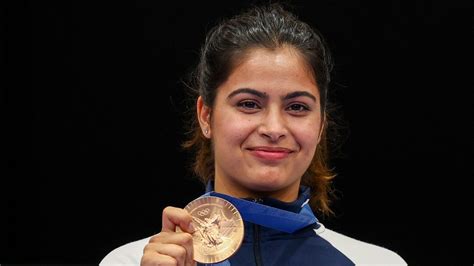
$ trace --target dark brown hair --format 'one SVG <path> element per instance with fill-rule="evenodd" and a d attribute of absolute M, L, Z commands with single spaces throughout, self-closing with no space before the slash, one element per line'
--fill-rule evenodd
<path fill-rule="evenodd" d="M 329 206 L 331 187 L 331 179 L 335 176 L 327 165 L 328 153 L 326 131 L 331 122 L 330 115 L 327 111 L 327 93 L 330 81 L 330 73 L 332 69 L 332 60 L 326 44 L 319 32 L 297 18 L 291 13 L 278 4 L 270 4 L 265 6 L 253 7 L 241 14 L 221 22 L 209 31 L 201 51 L 199 64 L 193 73 L 191 84 L 193 104 L 193 113 L 196 117 L 195 104 L 197 97 L 201 96 L 205 105 L 213 107 L 218 88 L 228 77 L 236 64 L 245 57 L 245 53 L 254 48 L 263 48 L 273 50 L 284 46 L 288 46 L 299 52 L 307 63 L 315 79 L 319 89 L 321 108 L 324 124 L 321 140 L 316 150 L 313 160 L 302 178 L 302 184 L 310 187 L 312 195 L 310 201 L 312 208 L 316 211 L 326 214 L 331 213 Z M 214 179 L 214 158 L 211 141 L 204 137 L 196 118 L 190 120 L 190 138 L 184 143 L 182 147 L 195 151 L 195 159 L 193 165 L 194 171 L 204 183 Z"/>

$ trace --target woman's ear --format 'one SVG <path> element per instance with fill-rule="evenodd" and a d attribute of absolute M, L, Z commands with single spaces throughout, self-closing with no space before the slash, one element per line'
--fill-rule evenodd
<path fill-rule="evenodd" d="M 211 115 L 211 108 L 205 104 L 201 96 L 199 96 L 197 100 L 197 115 L 201 129 L 203 133 L 203 134 L 206 138 L 210 138 L 211 136 L 211 123 L 210 119 Z"/>

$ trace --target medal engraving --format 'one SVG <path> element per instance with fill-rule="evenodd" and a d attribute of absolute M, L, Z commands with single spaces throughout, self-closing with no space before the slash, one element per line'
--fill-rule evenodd
<path fill-rule="evenodd" d="M 184 209 L 188 211 L 192 217 L 195 230 L 193 234 L 194 258 L 197 262 L 204 263 L 217 263 L 227 259 L 235 253 L 242 244 L 244 227 L 242 218 L 239 212 L 231 203 L 224 199 L 212 196 L 206 196 L 197 199 L 189 203 Z"/>

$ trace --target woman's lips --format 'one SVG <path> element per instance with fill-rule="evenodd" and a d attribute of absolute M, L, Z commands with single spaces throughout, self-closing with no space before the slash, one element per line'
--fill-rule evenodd
<path fill-rule="evenodd" d="M 259 158 L 266 160 L 280 160 L 285 158 L 289 156 L 290 153 L 292 153 L 292 150 L 286 148 L 276 147 L 251 147 L 253 148 L 248 148 L 251 154 Z"/>

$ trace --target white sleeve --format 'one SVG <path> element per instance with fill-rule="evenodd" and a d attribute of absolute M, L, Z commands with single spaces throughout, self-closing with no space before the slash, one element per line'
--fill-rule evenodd
<path fill-rule="evenodd" d="M 357 240 L 325 228 L 321 223 L 321 227 L 315 230 L 318 235 L 327 241 L 357 265 L 408 265 L 397 253 L 382 247 Z"/>
<path fill-rule="evenodd" d="M 150 237 L 143 239 L 126 244 L 117 248 L 113 250 L 103 258 L 99 265 L 101 266 L 110 265 L 140 265 L 141 258 L 143 254 L 144 247 L 148 244 Z"/>

